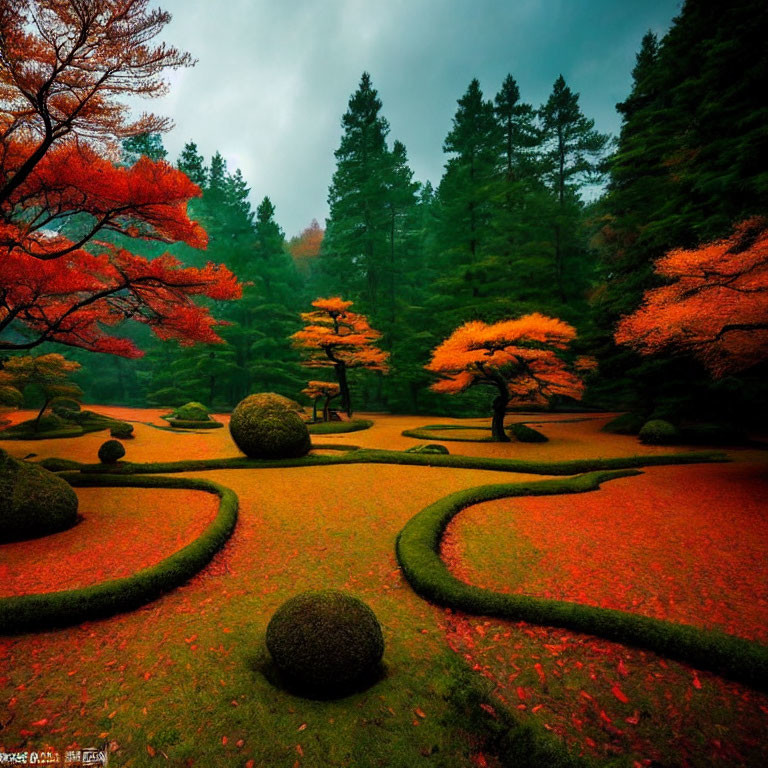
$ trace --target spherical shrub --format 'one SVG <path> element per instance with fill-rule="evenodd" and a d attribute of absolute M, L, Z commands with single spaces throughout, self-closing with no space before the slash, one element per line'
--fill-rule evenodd
<path fill-rule="evenodd" d="M 409 448 L 404 452 L 420 454 L 425 454 L 444 455 L 449 454 L 449 450 L 445 446 L 438 444 L 420 444 Z"/>
<path fill-rule="evenodd" d="M 172 415 L 174 419 L 186 421 L 208 421 L 210 417 L 208 408 L 199 402 L 190 402 L 174 410 Z"/>
<path fill-rule="evenodd" d="M 110 435 L 115 438 L 124 439 L 128 439 L 133 438 L 134 426 L 126 422 L 119 422 L 110 428 Z"/>
<path fill-rule="evenodd" d="M 103 443 L 99 449 L 98 453 L 98 457 L 101 462 L 107 464 L 115 463 L 125 456 L 126 452 L 124 446 L 117 440 L 112 439 Z"/>
<path fill-rule="evenodd" d="M 35 464 L 14 459 L 0 449 L 0 542 L 33 538 L 65 530 L 77 522 L 78 499 L 73 490 L 63 479 Z"/>
<path fill-rule="evenodd" d="M 310 450 L 311 444 L 307 427 L 290 405 L 293 402 L 279 395 L 268 393 L 249 396 L 239 403 L 232 413 L 229 426 L 230 432 L 234 441 L 243 453 L 252 458 L 277 459 L 303 456 Z"/>
<path fill-rule="evenodd" d="M 660 419 L 653 419 L 644 424 L 639 433 L 639 438 L 642 443 L 650 445 L 661 445 L 672 444 L 679 440 L 680 434 L 676 427 L 667 421 Z"/>
<path fill-rule="evenodd" d="M 275 612 L 267 628 L 266 643 L 275 665 L 288 685 L 300 692 L 325 698 L 334 698 L 364 687 L 375 679 L 379 671 L 384 648 L 384 643 L 380 625 L 373 611 L 363 602 L 347 593 L 335 590 L 322 590 L 302 593 L 288 600 Z"/>

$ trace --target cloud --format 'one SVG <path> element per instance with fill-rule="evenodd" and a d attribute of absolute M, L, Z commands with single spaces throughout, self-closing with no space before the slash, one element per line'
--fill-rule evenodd
<path fill-rule="evenodd" d="M 173 17 L 162 38 L 189 52 L 199 60 L 193 69 L 170 73 L 170 94 L 153 103 L 140 106 L 173 118 L 176 128 L 164 138 L 172 160 L 176 158 L 186 141 L 193 140 L 208 159 L 218 149 L 225 157 L 231 170 L 240 167 L 250 187 L 254 205 L 267 194 L 277 206 L 277 219 L 289 235 L 298 233 L 314 217 L 322 221 L 327 213 L 327 191 L 341 134 L 340 119 L 364 69 L 370 72 L 391 128 L 390 138 L 404 141 L 417 179 L 438 183 L 445 159 L 441 149 L 459 98 L 475 76 L 491 99 L 508 72 L 516 76 L 524 99 L 537 105 L 545 100 L 559 73 L 581 95 L 582 108 L 601 131 L 617 132 L 619 122 L 613 106 L 628 93 L 635 52 L 649 27 L 663 34 L 679 7 L 675 0 L 617 3 L 613 0 L 474 0 L 291 0 L 282 4 L 269 0 L 159 0 Z"/>

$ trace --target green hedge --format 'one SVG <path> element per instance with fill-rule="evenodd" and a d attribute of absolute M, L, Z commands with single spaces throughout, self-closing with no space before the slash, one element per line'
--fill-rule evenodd
<path fill-rule="evenodd" d="M 427 425 L 413 429 L 403 430 L 402 436 L 425 440 L 453 441 L 458 442 L 494 442 L 494 438 L 490 435 L 486 438 L 451 437 L 437 433 L 459 430 L 474 430 L 491 432 L 491 428 L 483 426 L 459 425 L 438 425 Z"/>
<path fill-rule="evenodd" d="M 234 530 L 237 518 L 238 501 L 236 494 L 228 488 L 206 480 L 160 477 L 126 477 L 112 474 L 98 475 L 86 475 L 78 473 L 62 473 L 62 477 L 75 487 L 124 487 L 190 489 L 216 494 L 221 499 L 217 516 L 197 539 L 158 564 L 142 570 L 131 576 L 104 582 L 84 588 L 41 594 L 31 594 L 0 599 L 0 635 L 42 630 L 79 623 L 83 621 L 106 617 L 140 607 L 182 584 L 201 570 L 221 548 Z"/>
<path fill-rule="evenodd" d="M 202 421 L 178 419 L 170 417 L 162 417 L 167 420 L 171 427 L 177 429 L 214 429 L 224 427 L 223 423 L 212 420 L 213 419 Z"/>
<path fill-rule="evenodd" d="M 128 427 L 128 423 L 90 411 L 77 411 L 67 410 L 68 415 L 66 419 L 57 414 L 45 414 L 40 423 L 41 429 L 36 431 L 34 427 L 35 419 L 28 420 L 8 428 L 0 432 L 0 439 L 7 440 L 35 440 L 68 438 L 77 437 L 89 433 L 122 426 Z"/>
<path fill-rule="evenodd" d="M 555 462 L 532 461 L 465 456 L 410 453 L 403 451 L 394 451 L 359 449 L 352 450 L 353 446 L 349 446 L 350 450 L 337 456 L 311 454 L 299 458 L 262 460 L 245 457 L 217 458 L 168 462 L 135 463 L 125 462 L 110 472 L 123 475 L 146 474 L 159 474 L 226 469 L 247 469 L 316 466 L 368 463 L 392 464 L 486 470 L 517 473 L 565 476 L 594 471 L 699 463 L 718 463 L 728 461 L 725 454 L 717 452 L 691 452 L 661 455 L 584 459 Z M 50 458 L 39 462 L 48 470 L 77 468 L 86 473 L 104 472 L 105 468 L 99 464 L 61 464 L 67 460 Z M 343 450 L 342 446 L 318 445 L 314 448 Z"/>
<path fill-rule="evenodd" d="M 593 472 L 570 478 L 513 484 L 487 485 L 454 493 L 427 507 L 410 520 L 397 537 L 396 555 L 405 576 L 417 594 L 434 603 L 469 613 L 564 628 L 643 648 L 743 682 L 762 690 L 768 690 L 768 647 L 720 632 L 704 630 L 620 611 L 527 596 L 500 593 L 463 583 L 451 574 L 439 556 L 440 541 L 447 525 L 462 510 L 477 503 L 509 497 L 577 493 L 597 490 L 603 482 L 640 473 L 628 470 L 616 472 Z"/>
<path fill-rule="evenodd" d="M 310 434 L 320 435 L 346 433 L 364 430 L 373 426 L 373 421 L 362 419 L 353 419 L 355 420 L 336 422 L 321 422 L 307 425 Z"/>
<path fill-rule="evenodd" d="M 514 437 L 517 441 L 527 443 L 539 443 L 548 442 L 548 438 L 540 432 L 530 427 L 523 423 L 513 423 L 508 430 L 509 434 Z"/>

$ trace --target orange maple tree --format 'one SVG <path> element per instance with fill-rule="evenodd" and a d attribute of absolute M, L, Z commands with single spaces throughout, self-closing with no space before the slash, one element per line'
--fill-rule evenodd
<path fill-rule="evenodd" d="M 666 351 L 694 354 L 715 377 L 744 370 L 768 358 L 768 220 L 756 217 L 738 223 L 730 237 L 705 244 L 694 250 L 675 249 L 656 262 L 656 273 L 669 280 L 669 284 L 647 291 L 640 308 L 620 321 L 615 336 L 616 343 L 630 345 L 644 355 Z"/>
<path fill-rule="evenodd" d="M 351 418 L 352 408 L 347 373 L 349 369 L 361 368 L 373 371 L 387 372 L 388 353 L 374 346 L 381 334 L 372 328 L 364 315 L 352 312 L 348 309 L 353 303 L 334 296 L 333 298 L 317 298 L 312 304 L 314 311 L 300 314 L 305 327 L 291 336 L 295 346 L 306 351 L 308 358 L 301 364 L 308 367 L 333 367 L 340 389 L 342 408 Z"/>
<path fill-rule="evenodd" d="M 492 405 L 492 435 L 495 440 L 505 442 L 510 440 L 504 430 L 504 417 L 509 405 L 545 405 L 555 394 L 580 400 L 585 386 L 577 372 L 594 368 L 595 364 L 591 358 L 579 357 L 571 365 L 563 356 L 576 336 L 576 330 L 565 321 L 534 313 L 516 319 L 487 324 L 481 321 L 470 321 L 459 327 L 433 351 L 431 361 L 424 368 L 442 377 L 431 386 L 433 391 L 454 394 L 478 385 L 493 387 L 497 393 Z"/>
<path fill-rule="evenodd" d="M 208 310 L 193 303 L 193 295 L 229 300 L 240 296 L 240 286 L 227 268 L 210 264 L 202 269 L 184 268 L 168 254 L 151 262 L 107 241 L 114 233 L 131 238 L 206 247 L 205 230 L 187 217 L 187 201 L 201 192 L 183 173 L 164 163 L 143 158 L 130 169 L 113 165 L 119 140 L 142 133 L 167 130 L 169 121 L 146 114 L 131 122 L 124 98 L 137 96 L 154 97 L 166 92 L 163 71 L 192 64 L 189 55 L 162 44 L 154 46 L 150 43 L 171 17 L 163 10 L 147 10 L 149 0 L 4 0 L 0 5 L 0 334 L 0 350 L 26 350 L 48 341 L 127 356 L 142 354 L 130 341 L 116 337 L 108 331 L 127 317 L 150 325 L 161 338 L 175 338 L 184 343 L 220 341 Z"/>
<path fill-rule="evenodd" d="M 329 408 L 331 400 L 340 395 L 340 387 L 338 383 L 334 382 L 320 381 L 313 380 L 308 382 L 308 386 L 301 392 L 313 400 L 313 420 L 317 422 L 317 405 L 319 400 L 323 399 L 322 418 L 323 423 L 329 421 Z"/>
<path fill-rule="evenodd" d="M 289 249 L 294 262 L 298 271 L 306 277 L 310 273 L 312 263 L 319 255 L 325 232 L 320 226 L 316 219 L 313 219 L 310 225 L 302 231 L 298 237 L 292 239 L 289 245 Z"/>

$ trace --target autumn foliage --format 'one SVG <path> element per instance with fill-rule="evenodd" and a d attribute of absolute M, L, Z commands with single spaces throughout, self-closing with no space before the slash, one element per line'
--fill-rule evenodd
<path fill-rule="evenodd" d="M 617 343 L 630 345 L 645 355 L 663 351 L 686 352 L 695 356 L 716 376 L 744 370 L 768 358 L 768 222 L 760 217 L 738 223 L 730 237 L 703 245 L 695 250 L 676 249 L 668 253 L 656 263 L 656 273 L 669 280 L 669 284 L 646 292 L 642 306 L 619 323 L 615 337 Z"/>
<path fill-rule="evenodd" d="M 308 386 L 302 390 L 302 393 L 314 401 L 314 415 L 316 420 L 317 404 L 320 399 L 324 400 L 322 412 L 323 414 L 322 420 L 326 423 L 329 419 L 329 408 L 331 400 L 340 395 L 340 387 L 338 383 L 334 382 L 320 381 L 313 380 L 308 382 Z"/>
<path fill-rule="evenodd" d="M 164 94 L 163 70 L 192 64 L 188 55 L 163 45 L 153 47 L 149 44 L 171 17 L 162 10 L 147 11 L 148 0 L 12 0 L 0 6 L 0 300 L 0 350 L 26 350 L 48 341 L 126 356 L 141 354 L 130 341 L 116 338 L 109 330 L 126 318 L 146 323 L 162 338 L 174 338 L 184 343 L 220 341 L 211 315 L 192 301 L 193 295 L 225 300 L 240 297 L 240 286 L 225 267 L 185 269 L 167 254 L 151 262 L 114 244 L 116 236 L 205 247 L 207 240 L 204 230 L 187 216 L 187 201 L 201 192 L 184 174 L 165 163 L 142 158 L 132 168 L 118 168 L 110 161 L 121 138 L 169 127 L 167 121 L 147 114 L 132 122 L 120 98 Z"/>
<path fill-rule="evenodd" d="M 68 360 L 59 354 L 53 353 L 36 357 L 30 356 L 10 357 L 0 369 L 0 388 L 12 388 L 21 394 L 29 386 L 37 386 L 43 393 L 43 403 L 34 422 L 36 429 L 47 407 L 58 398 L 80 399 L 82 392 L 76 384 L 69 380 L 70 375 L 82 367 L 77 362 Z"/>
<path fill-rule="evenodd" d="M 381 350 L 374 344 L 382 335 L 371 327 L 365 316 L 348 310 L 353 302 L 334 297 L 318 299 L 311 303 L 316 310 L 300 315 L 306 327 L 291 336 L 296 347 L 305 350 L 307 358 L 302 364 L 308 367 L 332 367 L 337 376 L 342 398 L 342 406 L 350 416 L 352 411 L 346 374 L 348 369 L 362 368 L 373 371 L 387 372 L 388 353 Z"/>
<path fill-rule="evenodd" d="M 310 273 L 312 263 L 319 255 L 325 232 L 314 218 L 310 225 L 296 238 L 291 240 L 289 247 L 290 252 L 297 269 L 302 275 L 306 276 Z"/>
<path fill-rule="evenodd" d="M 505 441 L 509 439 L 503 431 L 503 417 L 508 405 L 544 405 L 555 395 L 581 399 L 584 385 L 576 370 L 587 370 L 595 366 L 590 358 L 578 358 L 572 366 L 562 356 L 576 336 L 575 328 L 560 320 L 533 313 L 516 319 L 487 324 L 481 321 L 470 321 L 459 327 L 435 349 L 426 369 L 441 376 L 432 386 L 433 391 L 454 394 L 477 385 L 486 385 L 497 389 L 492 428 L 495 439 Z"/>

